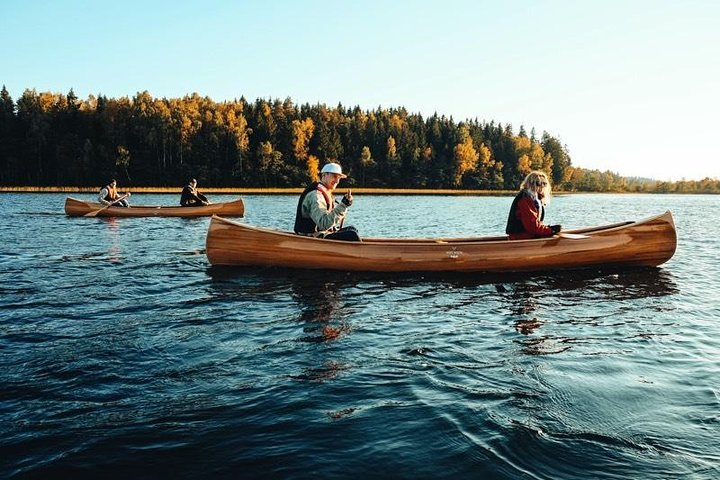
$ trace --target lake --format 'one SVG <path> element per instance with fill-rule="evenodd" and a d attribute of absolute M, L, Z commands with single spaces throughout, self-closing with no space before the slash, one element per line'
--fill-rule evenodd
<path fill-rule="evenodd" d="M 0 193 L 0 362 L 0 478 L 425 478 L 534 479 L 720 478 L 720 263 L 718 253 L 720 196 L 640 195 L 566 195 L 553 197 L 545 222 L 574 228 L 639 219 L 672 210 L 680 239 L 675 257 L 659 268 L 621 272 L 596 271 L 514 276 L 423 274 L 393 275 L 251 269 L 211 269 L 203 252 L 209 219 L 148 218 L 130 219 L 68 218 L 63 213 L 64 194 Z M 502 235 L 512 197 L 432 196 L 356 196 L 347 221 L 367 237 Z M 296 196 L 247 195 L 245 223 L 284 229 L 292 228 Z M 133 194 L 135 204 L 176 204 L 178 195 Z M 213 202 L 235 197 L 212 195 Z"/>

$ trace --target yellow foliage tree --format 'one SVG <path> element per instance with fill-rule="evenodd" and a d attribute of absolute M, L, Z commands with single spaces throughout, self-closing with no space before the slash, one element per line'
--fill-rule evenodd
<path fill-rule="evenodd" d="M 552 175 L 552 170 L 553 160 L 551 155 L 545 153 L 541 145 L 533 141 L 529 138 L 525 136 L 518 136 L 513 138 L 516 153 L 518 157 L 517 171 L 523 176 L 534 170 L 542 170 L 550 176 Z"/>
<path fill-rule="evenodd" d="M 467 126 L 462 126 L 460 129 L 460 143 L 457 144 L 454 149 L 454 153 L 456 162 L 456 169 L 454 179 L 455 186 L 460 186 L 462 182 L 462 178 L 465 173 L 475 170 L 478 164 L 479 158 L 479 154 L 475 149 L 471 138 Z"/>
<path fill-rule="evenodd" d="M 309 145 L 310 140 L 314 132 L 315 126 L 313 121 L 309 116 L 303 120 L 293 120 L 291 125 L 292 131 L 292 146 L 294 155 L 299 162 L 306 162 L 308 157 Z"/>
<path fill-rule="evenodd" d="M 225 122 L 225 126 L 235 145 L 237 153 L 237 160 L 233 168 L 233 175 L 242 177 L 244 173 L 243 164 L 243 158 L 246 154 L 249 148 L 250 136 L 253 130 L 248 127 L 248 123 L 246 118 L 242 112 L 242 105 L 237 109 L 229 109 L 226 113 Z"/>
<path fill-rule="evenodd" d="M 533 170 L 530 158 L 527 154 L 522 154 L 518 159 L 517 167 L 517 171 L 524 177 Z"/>
<path fill-rule="evenodd" d="M 319 159 L 313 155 L 309 155 L 306 160 L 307 170 L 309 178 L 314 182 L 319 181 Z"/>
<path fill-rule="evenodd" d="M 405 124 L 404 120 L 398 115 L 396 114 L 392 114 L 389 120 L 389 124 L 390 128 L 395 130 L 399 132 L 400 131 L 402 130 Z"/>
<path fill-rule="evenodd" d="M 390 160 L 395 160 L 397 159 L 397 155 L 396 142 L 393 136 L 391 135 L 390 135 L 387 140 L 387 158 Z"/>

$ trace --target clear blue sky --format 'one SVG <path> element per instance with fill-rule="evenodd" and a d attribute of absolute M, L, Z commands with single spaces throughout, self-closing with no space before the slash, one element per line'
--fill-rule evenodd
<path fill-rule="evenodd" d="M 194 91 L 218 101 L 237 98 L 292 98 L 295 103 L 359 106 L 364 109 L 403 106 L 413 113 L 450 115 L 457 121 L 469 118 L 512 124 L 516 134 L 520 126 L 555 135 L 567 146 L 575 166 L 670 180 L 720 177 L 718 130 L 720 126 L 720 1 L 613 0 L 591 1 L 378 1 L 308 0 L 286 1 L 159 1 L 3 0 L 0 21 L 0 80 L 16 101 L 25 89 L 66 93 L 72 88 L 80 98 L 100 94 L 117 98 L 146 90 L 156 97 L 181 97 Z"/>

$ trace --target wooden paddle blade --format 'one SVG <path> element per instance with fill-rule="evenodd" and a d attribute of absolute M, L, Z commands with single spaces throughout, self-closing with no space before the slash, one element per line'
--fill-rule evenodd
<path fill-rule="evenodd" d="M 573 239 L 580 239 L 589 238 L 589 236 L 587 235 L 582 234 L 566 233 L 560 232 L 556 235 L 562 238 Z"/>
<path fill-rule="evenodd" d="M 98 213 L 109 207 L 107 206 L 106 206 L 102 208 L 91 212 L 89 212 L 83 215 L 85 217 L 93 217 L 97 216 Z"/>

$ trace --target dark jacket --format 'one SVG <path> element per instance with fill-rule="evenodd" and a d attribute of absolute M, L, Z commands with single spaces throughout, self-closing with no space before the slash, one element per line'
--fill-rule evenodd
<path fill-rule="evenodd" d="M 206 197 L 195 189 L 190 185 L 186 185 L 182 191 L 180 203 L 181 206 L 191 206 L 202 205 L 203 203 L 208 201 Z"/>
<path fill-rule="evenodd" d="M 550 236 L 554 235 L 552 229 L 542 223 L 544 219 L 545 211 L 544 207 L 541 202 L 536 202 L 524 189 L 516 195 L 511 206 L 506 227 L 506 232 L 509 236 L 511 240 L 536 238 Z"/>
<path fill-rule="evenodd" d="M 302 234 L 312 234 L 316 232 L 317 227 L 314 221 L 308 217 L 303 217 L 302 212 L 302 206 L 306 196 L 310 193 L 318 189 L 318 183 L 314 183 L 305 188 L 300 197 L 297 205 L 294 229 L 295 233 Z M 328 210 L 332 210 L 332 205 L 328 203 Z"/>

